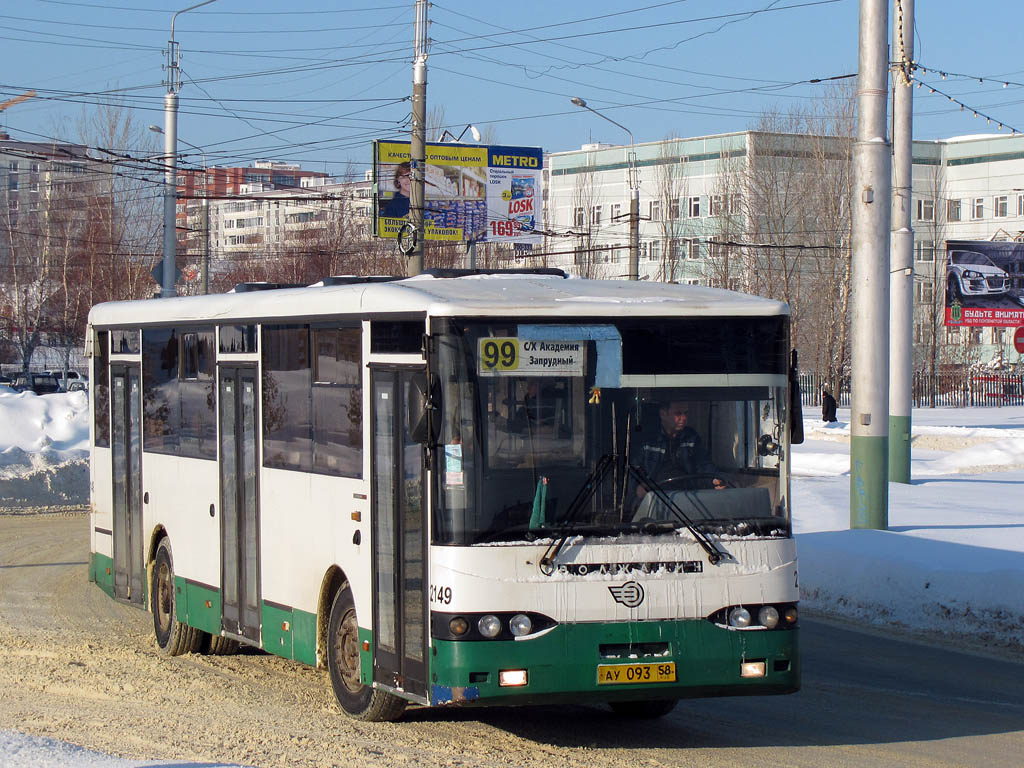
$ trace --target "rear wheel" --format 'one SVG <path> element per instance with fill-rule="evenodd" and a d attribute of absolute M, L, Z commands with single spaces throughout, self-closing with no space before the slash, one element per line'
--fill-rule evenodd
<path fill-rule="evenodd" d="M 178 621 L 176 617 L 176 598 L 173 567 L 173 560 L 169 540 L 165 537 L 159 543 L 154 564 L 151 589 L 155 636 L 159 648 L 164 655 L 173 656 L 198 652 L 201 648 L 205 633 Z"/>
<path fill-rule="evenodd" d="M 237 652 L 240 645 L 238 641 L 227 637 L 207 633 L 204 639 L 202 652 L 205 654 L 212 655 L 230 655 Z"/>
<path fill-rule="evenodd" d="M 613 712 L 621 716 L 639 719 L 655 719 L 666 715 L 672 711 L 677 704 L 677 700 L 652 700 L 648 701 L 632 701 L 612 702 L 608 704 Z"/>
<path fill-rule="evenodd" d="M 347 583 L 336 595 L 331 608 L 328 631 L 328 668 L 335 697 L 344 712 L 355 719 L 367 721 L 389 721 L 397 719 L 405 711 L 405 701 L 393 695 L 363 684 L 360 675 L 360 645 L 354 601 Z"/>

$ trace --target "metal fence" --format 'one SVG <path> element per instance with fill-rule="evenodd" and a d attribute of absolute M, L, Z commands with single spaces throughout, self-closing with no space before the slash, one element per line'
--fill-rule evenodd
<path fill-rule="evenodd" d="M 960 407 L 1024 405 L 1024 375 L 1000 373 L 945 373 L 930 375 L 915 371 L 912 382 L 912 402 L 914 407 Z M 820 407 L 824 380 L 816 374 L 800 374 L 800 381 L 803 405 Z M 850 383 L 848 378 L 842 381 L 838 392 L 832 392 L 840 407 L 850 407 Z"/>

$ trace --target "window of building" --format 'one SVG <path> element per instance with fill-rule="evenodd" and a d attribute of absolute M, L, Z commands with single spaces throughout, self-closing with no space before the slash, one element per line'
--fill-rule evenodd
<path fill-rule="evenodd" d="M 742 196 L 738 193 L 728 195 L 728 214 L 735 215 L 740 213 L 742 206 Z"/>
<path fill-rule="evenodd" d="M 947 200 L 946 212 L 947 214 L 947 220 L 951 222 L 957 222 L 961 221 L 961 200 L 957 199 L 955 200 Z"/>
<path fill-rule="evenodd" d="M 951 326 L 947 326 L 945 330 L 945 344 L 958 344 L 960 341 L 960 327 Z"/>
<path fill-rule="evenodd" d="M 691 239 L 688 244 L 688 259 L 700 259 L 701 257 L 700 241 L 696 239 Z"/>
<path fill-rule="evenodd" d="M 994 327 L 992 329 L 992 343 L 999 345 L 1003 344 L 1005 340 L 1006 333 L 1004 328 Z"/>
<path fill-rule="evenodd" d="M 994 217 L 1008 217 L 1008 196 L 1003 195 L 994 197 Z"/>
<path fill-rule="evenodd" d="M 698 278 L 687 278 L 682 281 L 684 285 L 698 286 L 701 285 L 701 280 Z"/>
<path fill-rule="evenodd" d="M 1017 195 L 1017 216 L 1024 216 L 1024 194 Z"/>
<path fill-rule="evenodd" d="M 602 223 L 602 206 L 598 205 L 596 206 L 592 206 L 590 212 L 590 220 L 591 224 L 597 226 Z"/>
<path fill-rule="evenodd" d="M 924 325 L 919 322 L 914 322 L 914 339 L 916 344 L 923 344 L 927 342 L 927 336 Z"/>
<path fill-rule="evenodd" d="M 621 216 L 622 205 L 619 203 L 613 203 L 610 207 L 610 221 L 613 223 L 617 223 Z"/>
<path fill-rule="evenodd" d="M 916 219 L 920 221 L 934 221 L 934 201 L 931 199 L 918 199 L 916 202 Z"/>
<path fill-rule="evenodd" d="M 972 213 L 972 219 L 979 220 L 984 218 L 984 198 L 973 198 Z"/>
<path fill-rule="evenodd" d="M 655 261 L 660 260 L 661 254 L 661 247 L 662 243 L 658 240 L 655 240 L 650 243 L 650 251 L 649 256 L 650 260 Z"/>
<path fill-rule="evenodd" d="M 673 198 L 670 202 L 669 207 L 669 218 L 672 220 L 676 220 L 680 218 L 680 203 L 677 198 Z"/>
<path fill-rule="evenodd" d="M 915 251 L 915 260 L 919 262 L 925 262 L 930 263 L 934 262 L 935 254 L 935 250 L 934 241 L 917 241 L 914 243 Z"/>
<path fill-rule="evenodd" d="M 701 216 L 700 201 L 700 196 L 692 196 L 687 199 L 687 216 L 690 218 L 698 218 Z"/>
<path fill-rule="evenodd" d="M 662 205 L 660 200 L 651 200 L 649 208 L 649 217 L 651 221 L 661 221 L 662 215 Z"/>
<path fill-rule="evenodd" d="M 968 330 L 970 343 L 975 344 L 979 344 L 983 343 L 983 333 L 984 329 L 979 327 L 973 327 Z"/>
<path fill-rule="evenodd" d="M 572 226 L 577 227 L 583 227 L 585 224 L 585 212 L 583 207 L 575 207 L 573 214 Z"/>
<path fill-rule="evenodd" d="M 915 297 L 918 302 L 925 305 L 932 306 L 934 299 L 934 284 L 932 280 L 921 280 L 914 283 L 915 289 Z"/>
<path fill-rule="evenodd" d="M 721 216 L 725 211 L 725 201 L 723 195 L 711 195 L 709 198 L 709 216 Z"/>

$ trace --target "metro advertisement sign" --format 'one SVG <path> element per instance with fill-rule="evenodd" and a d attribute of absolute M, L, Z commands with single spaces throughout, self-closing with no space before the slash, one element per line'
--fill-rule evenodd
<path fill-rule="evenodd" d="M 543 151 L 539 148 L 426 143 L 424 239 L 440 241 L 507 242 L 528 245 L 540 243 L 543 237 L 537 232 L 543 219 L 542 202 Z M 408 219 L 411 182 L 410 147 L 409 141 L 374 141 L 374 235 L 394 239 Z"/>

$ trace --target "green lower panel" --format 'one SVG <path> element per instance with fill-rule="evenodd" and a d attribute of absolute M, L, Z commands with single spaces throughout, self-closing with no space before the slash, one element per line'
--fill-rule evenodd
<path fill-rule="evenodd" d="M 89 568 L 89 580 L 97 584 L 108 596 L 113 597 L 114 593 L 114 584 L 113 563 L 112 558 L 98 553 L 90 553 Z"/>
<path fill-rule="evenodd" d="M 178 620 L 191 626 L 216 635 L 220 635 L 221 627 L 221 598 L 219 590 L 195 583 L 176 576 L 175 580 L 176 592 L 176 609 Z"/>
<path fill-rule="evenodd" d="M 262 643 L 265 651 L 311 665 L 316 663 L 316 614 L 269 603 L 263 601 L 261 618 L 262 630 Z"/>
<path fill-rule="evenodd" d="M 477 703 L 525 704 L 565 700 L 591 702 L 728 695 L 791 693 L 799 689 L 798 630 L 730 631 L 703 620 L 613 624 L 562 624 L 544 636 L 524 641 L 433 641 L 430 670 L 432 704 Z M 661 683 L 598 684 L 598 664 L 675 661 L 676 681 Z M 498 670 L 527 669 L 528 685 L 516 688 L 498 687 Z M 741 678 L 741 661 L 765 660 L 766 676 L 757 678 Z M 646 657 L 641 654 L 666 647 L 668 655 Z M 646 644 L 639 657 L 630 657 L 630 649 L 637 650 L 641 644 Z M 624 654 L 619 658 L 607 658 L 608 653 Z"/>

